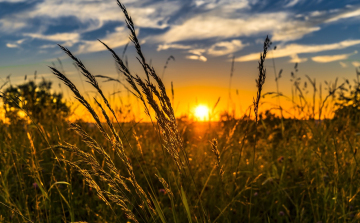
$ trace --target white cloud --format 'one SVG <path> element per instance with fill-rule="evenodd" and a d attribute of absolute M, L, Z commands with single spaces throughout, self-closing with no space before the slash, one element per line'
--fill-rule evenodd
<path fill-rule="evenodd" d="M 27 0 L 0 0 L 0 4 L 1 2 L 5 2 L 14 3 L 24 2 Z"/>
<path fill-rule="evenodd" d="M 16 44 L 8 43 L 5 45 L 9 48 L 17 48 L 20 47 Z"/>
<path fill-rule="evenodd" d="M 347 11 L 340 13 L 337 15 L 326 20 L 325 23 L 335 22 L 339 20 L 353 17 L 359 17 L 360 15 L 360 8 L 350 11 Z"/>
<path fill-rule="evenodd" d="M 91 24 L 96 28 L 102 27 L 103 24 L 108 21 L 119 21 L 123 22 L 124 18 L 119 7 L 117 5 L 115 1 L 79 0 L 74 1 L 72 0 L 55 1 L 51 0 L 46 0 L 41 3 L 37 4 L 35 8 L 27 14 L 28 17 L 33 18 L 45 17 L 55 19 L 72 16 L 84 23 Z M 148 4 L 144 7 L 139 2 L 129 1 L 120 1 L 127 6 L 127 9 L 137 27 L 157 28 L 162 29 L 168 26 L 167 21 L 170 15 L 180 9 L 180 3 L 172 1 Z"/>
<path fill-rule="evenodd" d="M 204 49 L 192 49 L 187 52 L 197 55 L 199 55 L 199 56 L 206 52 L 206 50 Z"/>
<path fill-rule="evenodd" d="M 289 62 L 292 63 L 302 63 L 307 61 L 309 59 L 305 58 L 298 58 L 300 57 L 296 54 L 292 55 L 290 55 L 291 59 Z"/>
<path fill-rule="evenodd" d="M 20 48 L 20 45 L 27 39 L 20 39 L 20 40 L 8 42 L 6 45 L 8 48 Z"/>
<path fill-rule="evenodd" d="M 250 10 L 256 12 L 248 13 L 254 3 L 263 3 L 258 0 L 191 0 L 192 8 L 185 13 L 181 10 L 188 1 L 164 1 L 142 0 L 121 0 L 125 4 L 137 28 L 150 28 L 167 31 L 157 36 L 145 37 L 146 39 L 159 44 L 157 50 L 178 49 L 188 50 L 199 46 L 206 50 L 203 54 L 218 56 L 229 54 L 241 50 L 245 45 L 240 41 L 241 37 L 249 36 L 257 38 L 268 34 L 272 35 L 272 41 L 286 42 L 300 39 L 307 35 L 320 30 L 322 24 L 347 18 L 360 16 L 360 9 L 348 8 L 324 11 L 303 12 L 298 16 L 290 9 L 266 12 L 262 10 Z M 26 10 L 0 18 L 0 31 L 7 33 L 15 33 L 33 38 L 57 42 L 70 46 L 79 44 L 79 52 L 92 52 L 103 50 L 97 41 L 89 41 L 82 39 L 84 33 L 98 29 L 110 22 L 120 22 L 119 26 L 124 23 L 124 16 L 114 0 L 42 0 Z M 74 19 L 74 24 L 78 24 L 80 28 L 63 33 L 44 35 L 50 25 L 58 25 L 59 18 Z M 122 29 L 123 35 L 116 31 L 108 33 L 106 37 L 115 48 L 125 44 L 128 40 L 128 30 Z M 179 43 L 183 41 L 200 40 L 209 39 L 213 42 L 206 46 L 192 43 Z M 285 7 L 292 7 L 301 4 L 305 0 L 283 0 Z M 286 56 L 292 57 L 292 61 L 303 61 L 307 58 L 299 58 L 298 53 L 290 52 Z M 35 27 L 32 23 L 33 19 L 43 21 L 39 27 Z M 26 0 L 0 0 L 0 2 L 22 2 Z M 240 40 L 226 41 L 235 38 Z M 43 45 L 43 49 L 48 48 Z M 274 54 L 278 54 L 278 50 Z"/>
<path fill-rule="evenodd" d="M 45 44 L 47 45 L 43 45 L 38 48 L 42 49 L 54 48 L 58 45 L 54 44 Z"/>
<path fill-rule="evenodd" d="M 117 31 L 109 34 L 103 38 L 99 39 L 103 42 L 109 46 L 109 47 L 114 48 L 122 46 L 128 43 L 128 33 L 126 32 L 124 27 L 117 27 L 115 30 Z M 85 53 L 101 51 L 107 50 L 103 44 L 96 40 L 97 41 L 82 41 L 78 49 L 78 53 Z M 136 32 L 139 33 L 138 29 Z"/>
<path fill-rule="evenodd" d="M 328 12 L 324 11 L 314 11 L 310 13 L 310 16 L 315 17 L 322 16 L 326 14 Z"/>
<path fill-rule="evenodd" d="M 80 41 L 80 34 L 78 33 L 59 33 L 51 35 L 46 35 L 34 33 L 26 33 L 25 36 L 28 36 L 32 38 L 46 40 L 55 42 L 59 43 L 60 41 L 65 46 L 71 47 L 74 44 Z"/>
<path fill-rule="evenodd" d="M 351 56 L 358 53 L 357 52 L 356 50 L 354 53 L 348 54 L 332 55 L 328 55 L 312 57 L 311 59 L 316 62 L 321 63 L 326 63 L 336 61 L 348 59 Z"/>
<path fill-rule="evenodd" d="M 34 38 L 46 40 L 51 41 L 59 41 L 63 42 L 68 41 L 75 41 L 79 40 L 80 36 L 78 33 L 59 33 L 50 35 L 46 35 L 33 33 L 26 33 L 25 36 L 28 36 Z"/>
<path fill-rule="evenodd" d="M 286 7 L 292 7 L 299 3 L 301 0 L 290 0 L 290 2 L 289 3 L 284 6 Z"/>
<path fill-rule="evenodd" d="M 205 62 L 207 61 L 207 58 L 205 56 L 201 55 L 207 51 L 206 49 L 201 49 L 197 48 L 199 49 L 192 49 L 187 51 L 192 54 L 194 55 L 189 55 L 185 57 L 188 59 L 195 60 L 199 60 Z"/>
<path fill-rule="evenodd" d="M 207 58 L 201 55 L 189 55 L 185 57 L 188 59 L 195 60 L 199 60 L 205 62 L 207 61 Z"/>
<path fill-rule="evenodd" d="M 320 28 L 312 25 L 311 23 L 304 21 L 295 21 L 292 14 L 288 12 L 275 12 L 277 13 L 246 14 L 242 15 L 242 17 L 231 18 L 223 17 L 213 13 L 202 14 L 181 22 L 181 24 L 172 25 L 167 32 L 154 38 L 156 41 L 168 43 L 172 43 L 182 41 L 208 39 L 214 38 L 218 39 L 233 38 L 244 36 L 251 36 L 261 34 L 273 33 L 273 41 L 286 41 L 300 39 L 305 35 L 319 30 Z"/>
<path fill-rule="evenodd" d="M 239 40 L 233 40 L 229 42 L 220 42 L 213 45 L 208 49 L 207 53 L 211 55 L 218 56 L 220 56 L 233 53 L 234 52 L 238 51 L 244 48 L 245 45 L 246 47 L 246 44 L 244 44 Z"/>
<path fill-rule="evenodd" d="M 248 0 L 205 0 L 207 1 L 201 0 L 195 0 L 194 3 L 196 7 L 200 7 L 205 9 L 208 10 L 215 10 L 213 9 L 224 11 L 233 11 L 241 9 L 245 9 L 250 7 L 250 1 Z M 252 3 L 255 3 L 257 1 L 252 1 Z"/>
<path fill-rule="evenodd" d="M 216 43 L 207 48 L 193 48 L 196 46 L 177 44 L 171 44 L 167 43 L 159 45 L 158 46 L 157 51 L 166 50 L 171 48 L 176 49 L 184 49 L 188 50 L 189 53 L 194 54 L 198 56 L 203 56 L 204 53 L 215 56 L 220 56 L 233 53 L 240 50 L 244 47 L 248 45 L 249 44 L 244 44 L 239 40 L 233 40 L 231 41 L 225 41 Z M 194 58 L 196 57 L 191 57 Z"/>
<path fill-rule="evenodd" d="M 1 19 L 0 20 L 0 31 L 4 33 L 10 33 L 15 32 L 25 27 L 26 27 L 26 22 L 17 20 L 16 18 L 3 18 Z"/>
<path fill-rule="evenodd" d="M 349 66 L 345 63 L 340 61 L 339 64 L 340 64 L 342 68 L 345 68 Z"/>
<path fill-rule="evenodd" d="M 300 39 L 307 34 L 320 30 L 320 27 L 314 27 L 302 26 L 301 24 L 297 25 L 297 24 L 301 22 L 292 22 L 294 23 L 289 23 L 284 25 L 284 28 L 283 28 L 279 30 L 275 30 L 273 34 L 272 40 L 275 41 L 288 41 Z"/>
<path fill-rule="evenodd" d="M 165 50 L 170 49 L 190 49 L 193 47 L 189 45 L 175 44 L 161 44 L 159 45 L 158 46 L 157 51 Z"/>
<path fill-rule="evenodd" d="M 162 35 L 156 38 L 160 42 L 165 42 L 169 43 L 188 40 L 196 40 L 214 38 L 228 38 L 240 36 L 248 36 L 257 33 L 270 31 L 271 27 L 275 22 L 275 16 L 269 16 L 268 20 L 263 20 L 265 24 L 261 25 L 259 19 L 260 18 L 246 19 L 240 18 L 236 19 L 228 18 L 224 18 L 212 15 L 207 16 L 201 15 L 189 19 L 180 24 L 172 26 L 169 31 Z M 286 17 L 283 14 L 282 17 Z"/>
<path fill-rule="evenodd" d="M 19 39 L 21 40 L 17 40 L 16 43 L 18 44 L 22 44 L 26 39 Z"/>
<path fill-rule="evenodd" d="M 353 64 L 352 65 L 355 67 L 360 67 L 360 62 L 355 61 L 351 63 Z"/>
<path fill-rule="evenodd" d="M 276 51 L 275 50 L 272 54 L 268 54 L 268 58 L 294 57 L 294 55 L 302 54 L 307 53 L 316 53 L 325 51 L 334 50 L 344 49 L 348 47 L 360 44 L 360 40 L 347 40 L 337 43 L 330 44 L 314 45 L 309 45 L 291 44 L 284 46 L 279 45 Z M 253 53 L 247 55 L 236 58 L 236 61 L 247 61 L 258 60 L 259 56 L 259 53 Z"/>

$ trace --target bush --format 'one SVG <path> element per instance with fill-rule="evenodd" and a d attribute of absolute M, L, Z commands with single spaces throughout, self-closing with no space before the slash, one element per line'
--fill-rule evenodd
<path fill-rule="evenodd" d="M 3 94 L 4 103 L 5 117 L 12 123 L 16 123 L 25 121 L 26 112 L 35 122 L 52 121 L 58 121 L 64 119 L 69 116 L 70 112 L 69 106 L 63 101 L 63 97 L 62 93 L 53 93 L 50 91 L 52 83 L 44 79 L 38 84 L 33 81 L 30 81 L 24 84 L 15 87 L 11 86 L 6 89 Z"/>

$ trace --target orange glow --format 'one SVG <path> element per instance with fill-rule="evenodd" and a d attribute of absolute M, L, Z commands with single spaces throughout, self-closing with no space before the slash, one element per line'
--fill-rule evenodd
<path fill-rule="evenodd" d="M 200 121 L 204 121 L 208 119 L 209 117 L 209 108 L 207 106 L 203 105 L 198 105 L 195 109 L 195 117 Z"/>

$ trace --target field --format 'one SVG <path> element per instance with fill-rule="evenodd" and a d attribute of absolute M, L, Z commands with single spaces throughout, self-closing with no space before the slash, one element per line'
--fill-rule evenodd
<path fill-rule="evenodd" d="M 235 118 L 230 111 L 222 111 L 220 121 L 197 121 L 189 117 L 175 117 L 171 98 L 171 90 L 166 89 L 161 79 L 145 58 L 135 32 L 135 26 L 127 13 L 125 6 L 119 3 L 131 33 L 130 39 L 137 49 L 139 61 L 147 77 L 142 78 L 130 72 L 123 60 L 108 45 L 103 44 L 113 56 L 121 73 L 126 78 L 128 91 L 134 95 L 151 121 L 147 122 L 124 121 L 124 112 L 128 107 L 114 107 L 98 84 L 100 78 L 117 81 L 111 78 L 92 75 L 77 57 L 64 47 L 59 46 L 75 63 L 86 80 L 98 94 L 94 99 L 84 96 L 62 71 L 53 66 L 49 68 L 73 94 L 78 102 L 92 117 L 91 121 L 78 120 L 70 123 L 71 109 L 62 100 L 62 95 L 50 94 L 51 83 L 44 81 L 37 85 L 30 81 L 21 86 L 7 88 L 1 95 L 8 121 L 0 121 L 0 222 L 252 222 L 360 222 L 360 203 L 359 196 L 360 172 L 358 168 L 359 124 L 360 113 L 358 109 L 360 85 L 358 72 L 353 85 L 347 79 L 342 83 L 327 84 L 327 97 L 321 98 L 322 84 L 317 85 L 315 79 L 307 78 L 308 86 L 298 78 L 296 72 L 292 74 L 293 95 L 289 97 L 293 104 L 292 110 L 283 110 L 280 99 L 287 97 L 278 92 L 262 93 L 262 87 L 268 81 L 264 64 L 272 42 L 266 37 L 258 68 L 257 93 L 254 97 L 254 103 L 241 118 Z M 279 103 L 274 108 L 277 113 L 261 110 L 261 101 L 274 96 Z M 303 95 L 307 87 L 312 94 L 310 98 Z"/>

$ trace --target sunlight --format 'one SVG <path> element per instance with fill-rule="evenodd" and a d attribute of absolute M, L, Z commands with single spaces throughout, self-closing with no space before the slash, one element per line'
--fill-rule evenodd
<path fill-rule="evenodd" d="M 209 115 L 209 110 L 207 106 L 203 105 L 198 105 L 195 109 L 195 117 L 200 121 L 206 121 L 204 120 L 208 119 Z"/>

